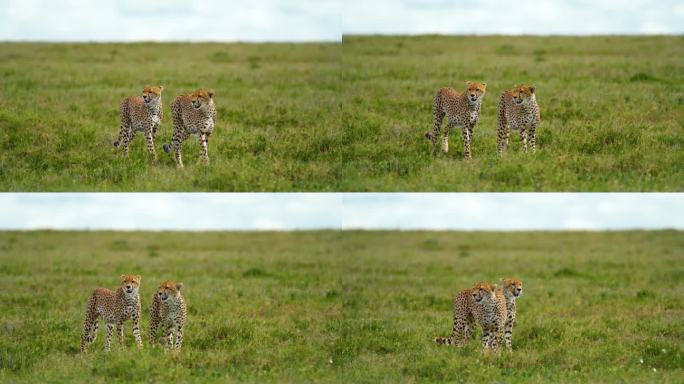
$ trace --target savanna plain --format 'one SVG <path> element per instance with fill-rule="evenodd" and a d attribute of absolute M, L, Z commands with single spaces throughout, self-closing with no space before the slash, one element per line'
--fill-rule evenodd
<path fill-rule="evenodd" d="M 675 231 L 635 232 L 414 232 L 377 231 L 247 232 L 31 232 L 0 232 L 0 381 L 5 382 L 356 382 L 630 382 L 680 383 L 684 373 L 683 327 L 684 307 L 684 233 Z M 452 295 L 479 280 L 495 280 L 509 275 L 523 280 L 523 295 L 519 298 L 512 353 L 482 354 L 478 331 L 473 341 L 461 348 L 434 345 L 434 336 L 446 336 L 452 327 Z M 95 286 L 114 288 L 121 273 L 141 274 L 143 350 L 136 350 L 127 322 L 124 349 L 114 342 L 112 353 L 104 353 L 102 331 L 85 356 L 77 352 L 86 299 Z M 170 277 L 182 282 L 189 313 L 182 352 L 175 354 L 147 345 L 148 305 L 158 283 Z"/>

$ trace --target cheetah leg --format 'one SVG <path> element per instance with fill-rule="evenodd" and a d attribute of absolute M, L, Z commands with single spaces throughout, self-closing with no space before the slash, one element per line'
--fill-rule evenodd
<path fill-rule="evenodd" d="M 124 157 L 128 157 L 129 151 L 129 146 L 131 141 L 135 135 L 135 131 L 131 129 L 128 129 L 124 135 L 122 144 L 123 154 Z"/>
<path fill-rule="evenodd" d="M 425 136 L 432 142 L 433 146 L 436 146 L 440 133 L 440 128 L 442 124 L 445 114 L 444 112 L 434 108 L 433 115 L 433 128 L 432 132 L 427 132 Z"/>
<path fill-rule="evenodd" d="M 487 328 L 483 328 L 482 343 L 482 347 L 485 351 L 488 350 L 488 349 L 490 345 L 490 336 L 489 329 Z"/>
<path fill-rule="evenodd" d="M 443 153 L 448 153 L 449 148 L 448 141 L 448 137 L 450 130 L 456 125 L 452 122 L 448 122 L 446 126 L 445 125 L 444 134 L 442 140 L 442 149 Z"/>
<path fill-rule="evenodd" d="M 473 332 L 472 325 L 467 323 L 465 325 L 464 331 L 464 335 L 463 337 L 464 341 L 469 341 L 472 336 L 472 330 Z"/>
<path fill-rule="evenodd" d="M 111 340 L 115 325 L 111 323 L 106 323 L 106 328 L 105 347 L 105 351 L 108 352 L 111 350 Z"/>
<path fill-rule="evenodd" d="M 183 337 L 183 327 L 179 325 L 176 330 L 176 341 L 175 346 L 174 346 L 176 350 L 180 350 L 182 345 Z"/>
<path fill-rule="evenodd" d="M 86 351 L 86 346 L 90 341 L 92 338 L 92 327 L 88 319 L 86 319 L 83 326 L 82 334 L 81 338 L 80 349 L 81 353 L 85 353 Z"/>
<path fill-rule="evenodd" d="M 155 339 L 157 331 L 158 325 L 155 319 L 153 318 L 150 323 L 149 336 L 149 344 L 152 345 L 155 343 Z"/>
<path fill-rule="evenodd" d="M 132 316 L 132 331 L 136 344 L 139 349 L 143 346 L 139 328 L 139 318 L 138 314 L 134 313 Z"/>
<path fill-rule="evenodd" d="M 531 152 L 534 153 L 536 152 L 536 137 L 535 133 L 536 129 L 536 126 L 532 125 L 531 125 L 528 130 L 528 139 Z"/>
<path fill-rule="evenodd" d="M 113 144 L 114 147 L 119 147 L 123 142 L 127 134 L 127 133 L 130 129 L 131 128 L 123 124 L 120 125 L 120 130 L 118 138 Z"/>
<path fill-rule="evenodd" d="M 462 130 L 463 141 L 464 145 L 464 157 L 467 161 L 468 160 L 472 158 L 471 153 L 471 136 L 472 128 L 464 126 Z"/>
<path fill-rule="evenodd" d="M 209 163 L 208 152 L 208 139 L 207 134 L 199 132 L 200 150 L 200 160 L 201 164 L 206 165 Z"/>
<path fill-rule="evenodd" d="M 92 331 L 89 340 L 90 343 L 94 343 L 96 339 L 97 336 L 98 326 L 99 323 L 96 318 L 92 326 Z"/>
<path fill-rule="evenodd" d="M 157 160 L 157 157 L 156 152 L 154 146 L 154 134 L 153 130 L 154 128 L 153 126 L 149 126 L 145 129 L 144 134 L 146 141 L 148 152 L 152 155 L 153 159 L 153 160 Z"/>
<path fill-rule="evenodd" d="M 173 136 L 171 145 L 174 151 L 174 156 L 176 163 L 177 168 L 183 168 L 182 156 L 181 154 L 182 148 L 182 144 L 185 139 L 187 139 L 188 135 L 185 131 L 175 130 Z"/>
<path fill-rule="evenodd" d="M 510 313 L 505 323 L 504 328 L 504 333 L 505 345 L 507 350 L 510 351 L 512 350 L 512 345 L 511 341 L 512 337 L 512 331 L 514 320 L 514 318 Z"/>
<path fill-rule="evenodd" d="M 521 148 L 522 152 L 527 152 L 527 132 L 524 127 L 521 127 L 520 130 L 520 136 Z"/>
<path fill-rule="evenodd" d="M 118 341 L 120 346 L 123 347 L 124 338 L 123 337 L 123 322 L 122 324 L 121 322 L 116 324 L 116 333 Z"/>
<path fill-rule="evenodd" d="M 501 124 L 498 129 L 497 136 L 497 150 L 500 154 L 504 152 L 507 148 L 509 141 L 510 133 L 509 128 L 507 124 Z"/>
<path fill-rule="evenodd" d="M 168 326 L 166 330 L 165 341 L 165 349 L 169 349 L 173 348 L 173 341 L 172 326 Z"/>

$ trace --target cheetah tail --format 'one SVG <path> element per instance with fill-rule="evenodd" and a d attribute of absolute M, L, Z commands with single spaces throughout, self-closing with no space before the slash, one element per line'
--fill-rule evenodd
<path fill-rule="evenodd" d="M 449 345 L 453 344 L 453 338 L 451 337 L 447 338 L 443 337 L 438 337 L 434 339 L 434 340 L 437 345 Z"/>

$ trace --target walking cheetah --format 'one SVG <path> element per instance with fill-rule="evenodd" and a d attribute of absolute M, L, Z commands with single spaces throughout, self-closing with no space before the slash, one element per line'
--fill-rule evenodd
<path fill-rule="evenodd" d="M 161 94 L 164 86 L 145 86 L 142 96 L 131 96 L 124 99 L 120 105 L 120 131 L 118 140 L 112 144 L 116 147 L 122 146 L 124 156 L 128 155 L 130 142 L 137 131 L 144 132 L 148 151 L 156 161 L 156 152 L 154 146 L 154 137 L 162 119 L 163 112 Z"/>
<path fill-rule="evenodd" d="M 440 133 L 440 127 L 445 116 L 447 117 L 447 123 L 444 129 L 444 134 L 442 140 L 442 152 L 448 153 L 448 139 L 449 131 L 455 126 L 461 127 L 464 147 L 464 159 L 471 159 L 471 141 L 473 133 L 473 129 L 479 119 L 481 103 L 485 93 L 486 83 L 479 83 L 467 81 L 468 86 L 465 92 L 459 93 L 453 89 L 447 87 L 439 89 L 433 99 L 433 132 L 426 132 L 425 137 L 432 141 L 433 147 L 436 146 Z"/>
<path fill-rule="evenodd" d="M 540 120 L 540 113 L 534 92 L 537 87 L 530 85 L 516 85 L 513 89 L 505 91 L 501 95 L 498 108 L 497 123 L 497 151 L 501 153 L 506 150 L 509 140 L 509 127 L 514 130 L 519 130 L 521 146 L 522 151 L 526 152 L 528 148 L 528 142 L 532 152 L 536 152 L 536 137 L 535 132 Z"/>
<path fill-rule="evenodd" d="M 153 297 L 150 307 L 150 329 L 149 336 L 150 344 L 154 344 L 157 331 L 161 326 L 164 331 L 165 348 L 175 348 L 177 351 L 181 349 L 183 338 L 183 329 L 187 316 L 186 303 L 180 292 L 183 285 L 172 280 L 167 280 L 160 284 L 157 291 Z M 172 332 L 175 328 L 176 334 L 176 341 L 174 345 Z"/>
<path fill-rule="evenodd" d="M 498 350 L 498 336 L 504 324 L 506 312 L 505 302 L 495 295 L 496 286 L 485 282 L 476 283 L 472 288 L 461 290 L 454 299 L 454 321 L 451 337 L 438 337 L 434 339 L 438 345 L 445 344 L 449 345 L 454 344 L 462 345 L 471 337 L 475 322 L 481 326 L 483 331 L 482 344 L 484 350 Z"/>
<path fill-rule="evenodd" d="M 504 297 L 506 308 L 506 318 L 504 326 L 502 330 L 504 334 L 505 344 L 507 350 L 512 350 L 511 342 L 512 336 L 512 331 L 516 317 L 516 300 L 522 293 L 522 282 L 519 280 L 511 278 L 505 278 L 501 279 L 501 285 L 496 291 L 496 293 L 499 298 Z"/>
<path fill-rule="evenodd" d="M 110 343 L 113 330 L 115 326 L 119 343 L 123 346 L 123 322 L 130 318 L 133 326 L 133 334 L 138 348 L 143 347 L 139 329 L 140 307 L 139 287 L 141 279 L 140 275 L 120 275 L 120 287 L 114 292 L 108 289 L 102 288 L 95 289 L 88 300 L 81 339 L 80 349 L 82 353 L 86 353 L 86 344 L 94 342 L 96 338 L 98 326 L 98 319 L 101 315 L 104 320 L 106 328 L 105 350 L 110 352 Z"/>
<path fill-rule="evenodd" d="M 174 127 L 172 141 L 170 144 L 164 144 L 163 149 L 168 154 L 173 147 L 176 164 L 179 169 L 183 167 L 181 152 L 182 143 L 192 134 L 197 134 L 200 141 L 200 159 L 203 164 L 207 164 L 209 160 L 207 144 L 209 138 L 215 125 L 216 115 L 216 111 L 213 99 L 214 92 L 204 89 L 199 89 L 188 95 L 181 95 L 175 98 L 172 104 L 172 118 Z"/>

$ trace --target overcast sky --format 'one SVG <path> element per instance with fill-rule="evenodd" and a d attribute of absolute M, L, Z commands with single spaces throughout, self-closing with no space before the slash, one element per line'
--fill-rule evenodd
<path fill-rule="evenodd" d="M 341 41 L 342 33 L 359 34 L 423 34 L 427 33 L 456 34 L 684 34 L 684 0 L 378 0 L 124 0 L 106 1 L 84 0 L 0 0 L 0 40 L 23 41 L 280 41 Z"/>
<path fill-rule="evenodd" d="M 0 0 L 0 40 L 79 41 L 254 41 L 341 41 L 341 21 L 340 0 L 114 0 L 108 1 L 86 0 Z"/>
<path fill-rule="evenodd" d="M 0 193 L 0 230 L 14 229 L 220 230 L 360 229 L 491 230 L 537 230 L 663 229 L 670 228 L 684 230 L 684 194 L 524 194 L 407 194 L 403 193 L 381 194 L 368 193 L 358 194 L 309 194 L 295 193 L 273 194 L 177 194 L 165 193 L 121 194 L 98 193 L 92 194 L 20 194 Z"/>
<path fill-rule="evenodd" d="M 429 33 L 452 34 L 563 34 L 576 35 L 601 34 L 684 34 L 684 1 L 680 0 L 371 0 L 345 0 L 343 11 L 343 32 L 353 34 L 424 34 Z"/>

